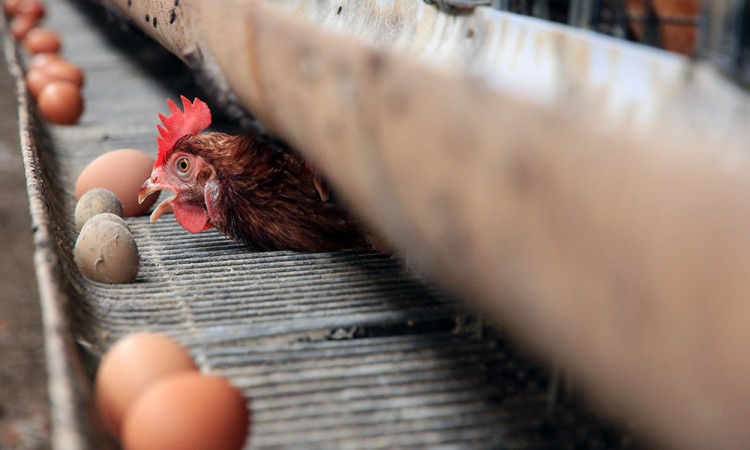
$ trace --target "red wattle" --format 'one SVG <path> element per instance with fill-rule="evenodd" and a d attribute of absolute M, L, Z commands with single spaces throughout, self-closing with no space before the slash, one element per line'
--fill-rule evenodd
<path fill-rule="evenodd" d="M 198 233 L 206 229 L 211 228 L 209 224 L 209 217 L 207 211 L 201 207 L 196 205 L 173 202 L 173 207 L 176 220 L 184 229 L 191 233 Z"/>

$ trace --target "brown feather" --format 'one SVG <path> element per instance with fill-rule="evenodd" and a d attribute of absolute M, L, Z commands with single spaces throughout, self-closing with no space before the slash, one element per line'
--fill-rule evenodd
<path fill-rule="evenodd" d="M 206 132 L 199 134 L 186 136 L 178 141 L 173 149 L 201 156 L 214 171 L 220 187 L 217 202 L 220 217 L 212 217 L 212 223 L 222 234 L 251 246 L 265 250 L 284 249 L 303 251 L 325 251 L 349 248 L 363 248 L 368 246 L 366 237 L 357 221 L 333 203 L 324 201 L 316 184 L 317 173 L 301 158 L 255 136 L 235 136 L 214 132 Z M 206 168 L 206 173 L 198 176 L 210 176 L 210 169 Z"/>

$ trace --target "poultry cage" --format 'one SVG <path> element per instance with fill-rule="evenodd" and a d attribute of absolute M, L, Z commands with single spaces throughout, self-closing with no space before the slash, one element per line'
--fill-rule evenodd
<path fill-rule="evenodd" d="M 645 1 L 404 0 L 356 2 L 268 0 L 49 1 L 47 24 L 62 34 L 65 56 L 86 70 L 86 110 L 78 125 L 58 126 L 42 121 L 22 79 L 29 57 L 7 36 L 5 54 L 17 81 L 21 137 L 36 244 L 35 260 L 44 317 L 54 449 L 113 447 L 93 409 L 92 380 L 99 358 L 119 337 L 140 330 L 160 331 L 187 347 L 203 371 L 223 375 L 246 394 L 253 419 L 247 448 L 635 448 L 647 442 L 697 448 L 730 447 L 749 442 L 742 381 L 748 374 L 741 344 L 748 338 L 745 270 L 748 264 L 747 154 L 747 2 Z M 146 216 L 127 219 L 140 251 L 140 269 L 135 284 L 108 285 L 85 279 L 74 263 L 73 183 L 88 161 L 112 149 L 131 147 L 155 153 L 157 113 L 181 95 L 205 98 L 215 107 L 217 131 L 265 133 L 317 163 L 344 203 L 392 246 L 394 255 L 365 251 L 310 253 L 253 250 L 209 231 L 191 236 L 169 217 L 151 224 Z"/>

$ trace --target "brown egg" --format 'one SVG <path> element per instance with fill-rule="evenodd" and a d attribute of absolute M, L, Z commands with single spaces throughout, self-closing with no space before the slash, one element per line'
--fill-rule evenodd
<path fill-rule="evenodd" d="M 122 431 L 122 440 L 125 450 L 158 450 L 169 449 L 192 450 L 206 449 L 219 450 L 239 450 L 243 448 L 247 439 L 250 417 L 246 403 L 241 392 L 232 386 L 223 378 L 203 375 L 197 372 L 182 372 L 163 378 L 147 389 L 135 402 L 126 415 Z"/>
<path fill-rule="evenodd" d="M 3 11 L 6 17 L 10 18 L 16 15 L 18 11 L 18 8 L 22 0 L 3 0 Z"/>
<path fill-rule="evenodd" d="M 41 66 L 41 69 L 55 79 L 70 81 L 80 87 L 82 87 L 84 83 L 84 78 L 82 70 L 74 64 L 64 59 L 53 60 L 48 61 L 47 63 Z"/>
<path fill-rule="evenodd" d="M 43 17 L 45 13 L 44 5 L 38 0 L 3 0 L 3 10 L 6 17 L 10 18 L 19 15 L 27 15 L 32 18 L 39 19 Z"/>
<path fill-rule="evenodd" d="M 32 2 L 35 3 L 39 0 L 3 0 L 3 10 L 7 18 L 12 18 L 19 14 L 21 10 L 25 8 L 24 4 Z"/>
<path fill-rule="evenodd" d="M 153 204 L 159 195 L 152 195 L 146 198 L 143 204 L 138 204 L 137 198 L 140 187 L 150 176 L 155 161 L 145 152 L 133 149 L 121 149 L 109 152 L 95 159 L 85 167 L 78 177 L 75 187 L 75 193 L 77 200 L 90 189 L 97 187 L 102 187 L 115 193 L 122 203 L 124 210 L 124 216 L 128 217 L 144 214 Z"/>
<path fill-rule="evenodd" d="M 13 37 L 16 41 L 20 41 L 25 39 L 29 32 L 35 27 L 37 22 L 33 19 L 29 17 L 22 16 L 18 16 L 13 18 L 10 23 L 10 32 Z"/>
<path fill-rule="evenodd" d="M 42 69 L 38 68 L 31 68 L 27 73 L 25 77 L 26 85 L 28 90 L 34 99 L 37 99 L 41 90 L 51 82 L 55 80 L 52 76 Z"/>
<path fill-rule="evenodd" d="M 96 377 L 96 398 L 99 411 L 106 426 L 115 436 L 119 435 L 124 417 L 135 400 L 152 384 L 161 378 L 181 371 L 198 371 L 188 351 L 164 335 L 155 333 L 138 333 L 124 337 L 108 350 L 100 363 Z"/>
<path fill-rule="evenodd" d="M 19 16 L 23 16 L 28 17 L 36 21 L 38 21 L 44 17 L 46 12 L 45 7 L 40 1 L 36 0 L 22 0 L 18 5 L 16 14 Z"/>
<path fill-rule="evenodd" d="M 59 53 L 49 52 L 35 54 L 31 59 L 29 66 L 29 71 L 33 68 L 39 68 L 45 66 L 51 62 L 56 61 L 65 60 Z"/>
<path fill-rule="evenodd" d="M 59 52 L 61 48 L 61 42 L 59 36 L 54 31 L 44 28 L 32 28 L 23 39 L 24 46 L 29 53 L 36 54 L 50 52 Z"/>
<path fill-rule="evenodd" d="M 37 101 L 41 115 L 47 120 L 53 123 L 64 125 L 68 125 L 76 123 L 83 112 L 84 106 L 82 97 L 78 86 L 68 81 L 58 80 L 53 80 L 44 86 L 38 94 Z"/>
<path fill-rule="evenodd" d="M 36 99 L 43 88 L 51 82 L 57 80 L 68 81 L 79 87 L 83 85 L 84 79 L 81 69 L 60 57 L 58 60 L 48 59 L 42 63 L 34 64 L 33 60 L 25 77 L 27 87 L 33 98 Z M 40 54 L 39 56 L 52 54 Z"/>

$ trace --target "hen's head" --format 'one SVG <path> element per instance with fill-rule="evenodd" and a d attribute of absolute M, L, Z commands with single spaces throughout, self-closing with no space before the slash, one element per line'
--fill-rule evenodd
<path fill-rule="evenodd" d="M 157 138 L 158 154 L 150 178 L 144 182 L 139 192 L 139 203 L 149 195 L 160 190 L 171 190 L 176 194 L 161 202 L 150 215 L 152 223 L 171 207 L 179 224 L 191 233 L 197 233 L 212 226 L 206 200 L 212 190 L 215 179 L 214 169 L 200 156 L 188 142 L 192 136 L 197 135 L 211 124 L 211 114 L 207 104 L 196 98 L 192 103 L 182 95 L 183 112 L 172 100 L 167 100 L 170 112 L 170 116 L 158 115 L 164 126 L 156 125 L 160 134 Z"/>

